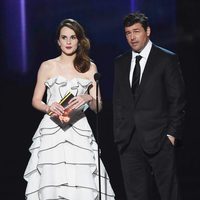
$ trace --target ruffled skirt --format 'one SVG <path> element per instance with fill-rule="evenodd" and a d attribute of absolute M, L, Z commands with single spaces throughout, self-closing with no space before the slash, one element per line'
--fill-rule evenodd
<path fill-rule="evenodd" d="M 27 200 L 55 200 L 59 199 L 76 200 L 94 200 L 98 199 L 99 191 L 98 156 L 97 145 L 87 119 L 83 113 L 75 123 L 69 124 L 62 128 L 52 121 L 48 115 L 45 115 L 40 124 L 33 138 L 33 142 L 30 148 L 31 156 L 23 177 L 27 181 L 26 196 Z M 114 193 L 110 184 L 109 178 L 102 162 L 100 160 L 101 174 L 101 196 L 102 200 L 114 200 Z"/>

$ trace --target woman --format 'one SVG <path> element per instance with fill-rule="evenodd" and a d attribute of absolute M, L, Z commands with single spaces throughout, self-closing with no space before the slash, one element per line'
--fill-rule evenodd
<path fill-rule="evenodd" d="M 61 51 L 60 56 L 46 61 L 42 63 L 39 69 L 35 88 L 32 100 L 33 107 L 40 111 L 46 113 L 43 118 L 33 138 L 33 142 L 30 148 L 31 156 L 24 175 L 25 180 L 28 182 L 26 190 L 26 196 L 28 200 L 66 199 L 69 200 L 93 200 L 98 199 L 99 192 L 98 189 L 98 161 L 97 146 L 91 129 L 85 116 L 84 111 L 88 107 L 96 112 L 96 102 L 95 98 L 96 92 L 96 84 L 94 79 L 94 75 L 97 71 L 97 67 L 90 59 L 88 55 L 90 44 L 81 25 L 76 21 L 72 19 L 65 19 L 60 24 L 57 31 L 57 41 Z M 110 200 L 114 199 L 114 194 L 105 169 L 101 162 L 101 195 L 102 199 Z M 75 114 L 71 116 L 66 113 L 64 108 L 59 102 L 69 91 L 74 96 L 69 102 L 69 106 Z M 45 104 L 43 98 L 47 88 L 47 99 Z M 100 110 L 102 107 L 100 99 L 98 105 Z"/>

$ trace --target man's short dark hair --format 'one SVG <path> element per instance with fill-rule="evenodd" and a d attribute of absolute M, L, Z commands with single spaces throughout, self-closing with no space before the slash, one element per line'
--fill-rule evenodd
<path fill-rule="evenodd" d="M 136 23 L 140 23 L 146 32 L 147 28 L 148 26 L 149 28 L 149 23 L 148 18 L 144 13 L 136 12 L 133 13 L 131 13 L 126 16 L 125 17 L 123 23 L 124 27 L 128 27 L 131 26 Z"/>

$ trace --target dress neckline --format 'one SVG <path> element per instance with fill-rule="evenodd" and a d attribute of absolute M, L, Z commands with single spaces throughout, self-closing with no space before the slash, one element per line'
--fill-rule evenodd
<path fill-rule="evenodd" d="M 55 76 L 54 76 L 46 80 L 45 82 L 55 79 L 59 78 L 63 79 L 67 82 L 68 81 L 72 81 L 78 79 L 79 80 L 83 80 L 90 81 L 90 80 L 86 78 L 77 77 L 71 78 L 73 79 L 68 79 L 63 76 L 59 75 Z"/>

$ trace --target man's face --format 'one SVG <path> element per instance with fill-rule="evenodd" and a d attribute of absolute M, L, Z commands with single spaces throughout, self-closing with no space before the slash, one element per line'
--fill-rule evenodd
<path fill-rule="evenodd" d="M 125 27 L 125 33 L 128 44 L 129 44 L 133 51 L 137 52 L 141 52 L 143 48 L 144 48 L 147 43 L 149 39 L 150 33 L 150 27 L 148 27 L 146 31 L 144 29 L 140 23 L 136 23 L 131 26 L 127 27 Z"/>

